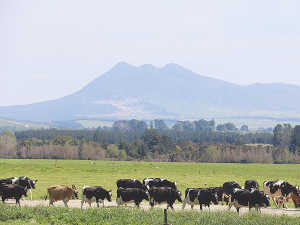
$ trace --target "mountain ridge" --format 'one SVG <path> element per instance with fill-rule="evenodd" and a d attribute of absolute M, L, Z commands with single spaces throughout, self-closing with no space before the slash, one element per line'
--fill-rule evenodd
<path fill-rule="evenodd" d="M 297 97 L 300 93 L 300 86 L 280 83 L 266 84 L 255 84 L 244 86 L 196 74 L 190 70 L 173 63 L 168 64 L 161 68 L 148 64 L 136 67 L 124 62 L 120 62 L 104 74 L 99 76 L 81 89 L 71 94 L 58 99 L 26 105 L 0 107 L 0 117 L 3 117 L 33 121 L 42 121 L 46 122 L 87 118 L 115 118 L 126 119 L 135 118 L 139 119 L 160 118 L 186 119 L 195 118 L 211 118 L 235 116 L 264 116 L 299 117 L 300 107 L 300 101 Z"/>

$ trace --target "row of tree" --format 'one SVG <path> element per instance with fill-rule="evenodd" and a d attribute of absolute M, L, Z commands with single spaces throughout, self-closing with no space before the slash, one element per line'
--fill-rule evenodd
<path fill-rule="evenodd" d="M 180 138 L 174 142 L 171 138 L 154 129 L 146 129 L 140 140 L 136 140 L 128 142 L 121 139 L 118 144 L 109 144 L 106 142 L 99 143 L 91 140 L 80 139 L 75 139 L 69 136 L 56 136 L 55 138 L 47 140 L 40 140 L 35 138 L 20 140 L 18 141 L 12 132 L 4 132 L 0 137 L 0 158 L 12 158 L 63 159 L 79 159 L 102 160 L 110 159 L 119 160 L 148 160 L 178 162 L 215 162 L 264 163 L 300 163 L 300 158 L 299 149 L 291 152 L 286 148 L 284 149 L 270 145 L 246 145 L 240 143 L 241 139 L 238 139 L 236 144 L 230 144 L 223 142 L 207 142 L 195 143 L 191 141 Z"/>
<path fill-rule="evenodd" d="M 15 135 L 18 140 L 36 138 L 40 140 L 47 140 L 52 139 L 57 136 L 69 136 L 75 139 L 81 140 L 83 138 L 87 140 L 91 140 L 95 142 L 101 143 L 105 141 L 110 144 L 118 144 L 121 139 L 126 141 L 131 142 L 135 140 L 142 140 L 142 136 L 145 131 L 152 130 L 156 131 L 162 135 L 167 136 L 171 138 L 173 142 L 181 138 L 196 143 L 200 143 L 204 141 L 209 142 L 213 141 L 216 142 L 225 142 L 230 144 L 234 144 L 238 139 L 242 139 L 245 144 L 272 144 L 273 140 L 273 133 L 269 132 L 244 132 L 246 133 L 238 132 L 225 132 L 209 131 L 205 130 L 201 131 L 190 131 L 168 130 L 158 131 L 160 130 L 146 128 L 144 131 L 110 131 L 94 130 L 90 131 L 84 130 L 58 130 L 54 129 L 19 131 L 15 132 Z"/>
<path fill-rule="evenodd" d="M 182 161 L 205 162 L 257 162 L 280 163 L 298 162 L 300 147 L 300 126 L 293 127 L 289 124 L 278 124 L 274 129 L 273 133 L 269 132 L 222 132 L 206 130 L 198 131 L 162 130 L 145 128 L 145 131 L 102 131 L 96 130 L 92 131 L 80 130 L 59 130 L 51 129 L 47 130 L 23 131 L 13 133 L 6 130 L 0 137 L 0 157 L 13 158 L 59 158 L 82 159 L 99 159 L 112 158 L 126 160 L 134 159 L 147 160 Z M 210 121 L 200 121 L 203 127 L 208 127 Z M 138 126 L 139 122 L 135 124 Z"/>

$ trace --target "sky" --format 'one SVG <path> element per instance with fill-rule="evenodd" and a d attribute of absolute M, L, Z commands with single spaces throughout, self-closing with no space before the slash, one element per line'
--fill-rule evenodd
<path fill-rule="evenodd" d="M 203 76 L 211 77 L 236 84 L 247 85 L 258 83 L 282 83 L 300 85 L 300 1 L 278 0 L 234 0 L 198 0 L 194 1 L 162 0 L 143 1 L 139 0 L 98 0 L 79 1 L 45 0 L 0 0 L 0 106 L 20 105 L 57 99 L 73 93 L 109 70 L 119 62 L 125 62 L 135 66 L 150 64 L 160 68 L 170 63 L 175 63 Z"/>

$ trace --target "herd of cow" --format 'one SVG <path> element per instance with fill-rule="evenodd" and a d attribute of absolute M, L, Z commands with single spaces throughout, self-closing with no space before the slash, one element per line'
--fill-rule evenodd
<path fill-rule="evenodd" d="M 177 190 L 177 183 L 169 181 L 163 178 L 146 178 L 141 182 L 135 179 L 119 179 L 117 182 L 117 196 L 116 201 L 118 206 L 130 203 L 134 203 L 138 207 L 143 200 L 149 201 L 149 204 L 153 207 L 158 204 L 166 204 L 173 209 L 173 205 L 176 200 L 183 203 L 182 208 L 183 210 L 188 203 L 193 210 L 194 205 L 199 205 L 202 211 L 202 205 L 210 207 L 211 204 L 219 204 L 220 201 L 229 205 L 229 210 L 232 206 L 236 207 L 238 214 L 241 207 L 249 207 L 249 211 L 253 206 L 257 210 L 261 207 L 265 207 L 270 206 L 269 199 L 272 198 L 277 208 L 282 204 L 287 208 L 287 202 L 292 200 L 296 208 L 300 206 L 300 195 L 298 186 L 294 186 L 283 180 L 271 181 L 265 181 L 263 184 L 264 191 L 259 191 L 259 186 L 257 180 L 246 180 L 244 188 L 234 181 L 224 183 L 222 187 L 192 188 L 187 188 L 185 192 L 185 198 L 182 202 L 181 196 L 181 192 Z M 0 180 L 0 194 L 3 202 L 7 199 L 14 198 L 20 206 L 20 200 L 24 195 L 26 198 L 28 189 L 30 193 L 30 198 L 32 201 L 32 194 L 31 189 L 35 189 L 36 180 L 32 180 L 27 177 L 15 177 Z M 105 199 L 111 202 L 112 190 L 106 190 L 100 186 L 92 186 L 94 187 L 85 186 L 82 190 L 81 208 L 83 207 L 83 203 L 87 202 L 91 206 L 91 202 L 96 202 L 99 208 L 99 203 L 104 203 Z M 78 191 L 75 185 L 71 187 L 64 185 L 48 186 L 49 205 L 53 205 L 54 202 L 62 200 L 66 206 L 68 201 L 72 198 L 78 198 Z"/>

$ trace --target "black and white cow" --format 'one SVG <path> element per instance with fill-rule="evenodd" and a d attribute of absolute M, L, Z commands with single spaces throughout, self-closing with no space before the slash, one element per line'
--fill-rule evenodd
<path fill-rule="evenodd" d="M 0 180 L 0 184 L 4 183 L 5 184 L 17 184 L 23 187 L 26 187 L 28 191 L 29 189 L 30 195 L 30 200 L 32 200 L 32 194 L 31 189 L 36 189 L 35 183 L 36 185 L 37 180 L 32 180 L 25 176 L 23 177 L 15 177 L 3 179 Z"/>
<path fill-rule="evenodd" d="M 135 203 L 135 204 L 138 208 L 140 204 L 144 199 L 148 201 L 149 201 L 149 198 L 147 192 L 138 188 L 118 188 L 117 193 L 117 197 L 116 201 L 118 206 L 121 205 L 131 203 Z"/>
<path fill-rule="evenodd" d="M 299 188 L 298 186 L 294 186 L 283 180 L 278 180 L 280 181 L 265 181 L 264 184 L 264 193 L 269 195 L 273 200 L 277 208 L 278 208 L 277 200 L 276 202 L 274 199 L 274 198 L 281 197 L 283 197 L 283 206 L 285 203 L 285 207 L 288 208 L 287 205 L 287 198 L 292 191 L 296 196 L 299 196 Z"/>
<path fill-rule="evenodd" d="M 187 203 L 188 204 L 191 205 L 191 209 L 195 208 L 194 207 L 194 205 L 199 205 L 199 202 L 197 196 L 198 196 L 198 192 L 202 189 L 204 188 L 187 188 L 185 191 L 185 198 L 183 202 L 182 209 L 182 211 L 185 207 Z"/>
<path fill-rule="evenodd" d="M 109 191 L 106 190 L 100 186 L 94 186 L 90 187 L 88 186 L 84 186 L 82 190 L 82 195 L 81 208 L 82 210 L 83 203 L 86 202 L 90 205 L 91 208 L 91 202 L 96 202 L 98 207 L 99 207 L 99 203 L 103 203 L 103 207 L 104 207 L 105 197 L 110 203 L 111 201 L 112 192 L 111 190 Z"/>
<path fill-rule="evenodd" d="M 217 193 L 212 191 L 212 190 L 208 188 L 209 189 L 201 189 L 198 193 L 197 198 L 200 206 L 200 210 L 202 210 L 202 205 L 207 206 L 209 209 L 210 207 L 211 202 L 215 204 L 219 204 L 218 199 Z"/>
<path fill-rule="evenodd" d="M 251 191 L 251 189 L 257 189 L 259 192 L 259 185 L 257 181 L 253 179 L 249 180 L 246 180 L 245 183 L 245 189 L 249 189 L 247 190 Z"/>
<path fill-rule="evenodd" d="M 242 207 L 249 207 L 249 209 L 250 211 L 252 207 L 255 207 L 257 211 L 259 209 L 256 207 L 265 207 L 270 206 L 269 198 L 268 195 L 265 195 L 257 190 L 258 189 L 252 189 L 252 191 L 250 191 L 247 189 L 236 189 L 238 190 L 234 190 L 233 195 L 232 193 L 231 201 L 229 205 L 229 209 L 233 206 L 237 209 L 237 213 L 239 213 L 239 209 Z"/>
<path fill-rule="evenodd" d="M 2 198 L 2 200 L 3 204 L 5 200 L 8 199 L 12 199 L 12 198 L 16 199 L 16 204 L 18 203 L 20 207 L 20 198 L 24 195 L 26 198 L 27 196 L 27 188 L 25 187 L 23 187 L 17 184 L 1 184 L 0 187 L 0 194 Z"/>
<path fill-rule="evenodd" d="M 173 209 L 173 205 L 176 200 L 177 200 L 180 202 L 182 202 L 181 195 L 182 194 L 178 191 L 170 187 L 153 187 L 149 189 L 149 204 L 153 207 L 158 204 L 168 204 L 167 208 L 170 207 Z"/>
<path fill-rule="evenodd" d="M 238 189 L 242 188 L 241 187 L 237 182 L 233 181 L 229 182 L 225 182 L 223 185 L 222 203 L 222 205 L 224 204 L 224 200 L 225 194 L 229 196 L 230 199 L 232 194 L 233 194 L 233 190 Z"/>
<path fill-rule="evenodd" d="M 143 184 L 144 182 L 146 186 L 147 184 L 149 188 L 154 187 L 170 187 L 174 189 L 175 190 L 177 190 L 177 184 L 176 182 L 172 182 L 167 180 L 164 178 L 146 178 L 143 180 Z"/>
<path fill-rule="evenodd" d="M 118 189 L 119 188 L 138 188 L 145 191 L 149 190 L 147 188 L 147 187 L 138 180 L 134 179 L 119 179 L 116 184 L 117 184 Z"/>

